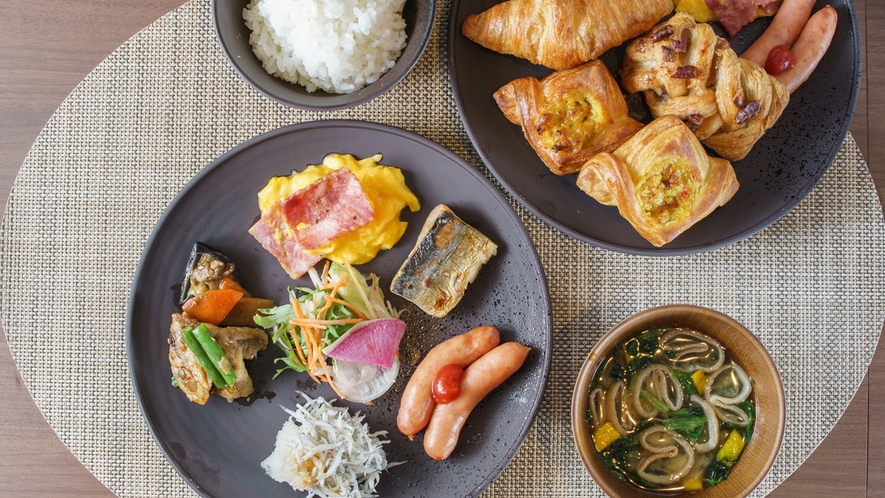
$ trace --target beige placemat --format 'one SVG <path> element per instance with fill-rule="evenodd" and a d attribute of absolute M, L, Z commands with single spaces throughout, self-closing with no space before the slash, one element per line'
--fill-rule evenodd
<path fill-rule="evenodd" d="M 460 123 L 445 70 L 445 46 L 449 1 L 438 2 L 437 26 L 424 57 L 403 84 L 374 102 L 344 112 L 314 113 L 285 108 L 262 97 L 237 77 L 216 45 L 207 0 L 193 0 L 149 26 L 110 55 L 68 97 L 39 136 L 17 178 L 0 232 L 0 311 L 10 347 L 23 378 L 44 416 L 67 446 L 99 480 L 120 496 L 188 496 L 194 494 L 163 457 L 140 415 L 130 383 L 124 340 L 124 322 L 130 284 L 146 238 L 169 201 L 195 173 L 227 150 L 249 138 L 282 125 L 314 119 L 357 118 L 398 126 L 443 144 L 487 173 Z M 885 226 L 875 188 L 856 145 L 849 136 L 826 176 L 807 198 L 779 222 L 750 239 L 710 253 L 672 258 L 637 257 L 602 250 L 567 238 L 512 202 L 534 238 L 549 281 L 554 315 L 553 366 L 539 415 L 520 452 L 484 496 L 602 496 L 582 467 L 571 440 L 569 402 L 574 379 L 586 353 L 604 331 L 631 313 L 660 304 L 679 302 L 709 306 L 733 316 L 755 331 L 769 348 L 783 375 L 789 411 L 784 446 L 773 468 L 755 493 L 760 496 L 774 488 L 801 464 L 832 428 L 858 387 L 869 364 L 885 317 Z"/>

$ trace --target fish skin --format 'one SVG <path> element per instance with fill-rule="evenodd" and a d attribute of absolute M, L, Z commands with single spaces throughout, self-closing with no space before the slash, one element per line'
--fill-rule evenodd
<path fill-rule="evenodd" d="M 447 206 L 440 204 L 432 211 L 425 222 L 414 248 L 395 276 L 389 288 L 392 292 L 414 303 L 431 316 L 440 318 L 446 316 L 462 299 L 469 284 L 475 280 L 481 267 L 497 252 L 497 245 L 478 230 L 463 221 Z"/>

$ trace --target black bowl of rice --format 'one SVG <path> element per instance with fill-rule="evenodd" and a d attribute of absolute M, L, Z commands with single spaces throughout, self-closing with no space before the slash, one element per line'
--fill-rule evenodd
<path fill-rule="evenodd" d="M 212 0 L 212 15 L 216 33 L 224 53 L 240 76 L 264 95 L 280 103 L 302 109 L 324 111 L 348 108 L 370 101 L 396 86 L 416 64 L 429 41 L 435 16 L 435 0 Z"/>

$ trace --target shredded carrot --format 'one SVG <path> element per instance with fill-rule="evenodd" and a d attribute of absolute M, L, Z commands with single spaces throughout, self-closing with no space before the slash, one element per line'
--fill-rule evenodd
<path fill-rule="evenodd" d="M 368 319 L 361 311 L 356 308 L 351 304 L 344 300 L 336 297 L 327 297 L 327 299 L 335 303 L 340 304 L 344 306 L 351 311 L 358 317 L 362 320 L 366 320 Z"/>
<path fill-rule="evenodd" d="M 301 351 L 300 342 L 294 336 L 293 339 L 298 347 L 297 354 L 304 363 L 310 376 L 318 383 L 327 382 L 341 399 L 345 399 L 344 395 L 340 392 L 334 382 L 322 352 L 322 331 L 329 325 L 356 323 L 362 320 L 356 319 L 326 320 L 325 317 L 330 307 L 336 302 L 343 304 L 352 309 L 349 304 L 337 298 L 325 297 L 326 301 L 320 308 L 318 293 L 314 293 L 313 298 L 313 316 L 307 316 L 296 298 L 292 302 L 296 317 L 289 322 L 297 327 L 293 329 L 293 333 L 300 333 L 304 341 L 306 352 Z M 319 290 L 327 290 L 330 296 L 335 296 L 346 283 L 345 279 L 341 279 L 333 285 L 323 285 Z M 327 260 L 322 273 L 322 282 L 328 282 L 330 264 Z M 357 310 L 356 314 L 362 315 Z"/>
<path fill-rule="evenodd" d="M 298 338 L 293 335 L 298 329 L 292 329 L 293 334 L 292 340 L 298 356 L 301 361 L 308 367 L 308 357 L 310 356 L 309 349 L 309 345 L 305 344 L 309 351 L 306 353 L 302 350 L 301 343 Z M 302 319 L 304 318 L 304 314 L 299 302 L 297 299 L 293 299 L 292 302 L 293 308 L 297 316 Z"/>
<path fill-rule="evenodd" d="M 321 329 L 325 329 L 329 325 L 334 325 L 355 324 L 366 320 L 360 318 L 327 320 L 320 320 L 312 318 L 299 319 L 297 318 L 290 321 L 293 325 L 312 327 Z"/>
<path fill-rule="evenodd" d="M 316 318 L 322 319 L 331 307 L 333 303 L 331 300 L 327 299 L 323 306 L 316 314 Z M 340 290 L 346 283 L 343 278 L 336 282 L 329 292 L 329 296 L 333 296 L 337 295 Z"/>

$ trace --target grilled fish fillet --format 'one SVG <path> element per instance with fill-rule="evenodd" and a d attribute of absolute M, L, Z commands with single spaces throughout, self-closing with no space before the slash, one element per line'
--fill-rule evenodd
<path fill-rule="evenodd" d="M 480 269 L 497 252 L 497 245 L 476 229 L 462 221 L 449 207 L 440 204 L 431 211 L 408 258 L 396 274 L 390 287 L 392 292 L 414 303 L 431 316 L 444 317 L 455 307 L 464 295 L 468 285 L 474 281 Z"/>

